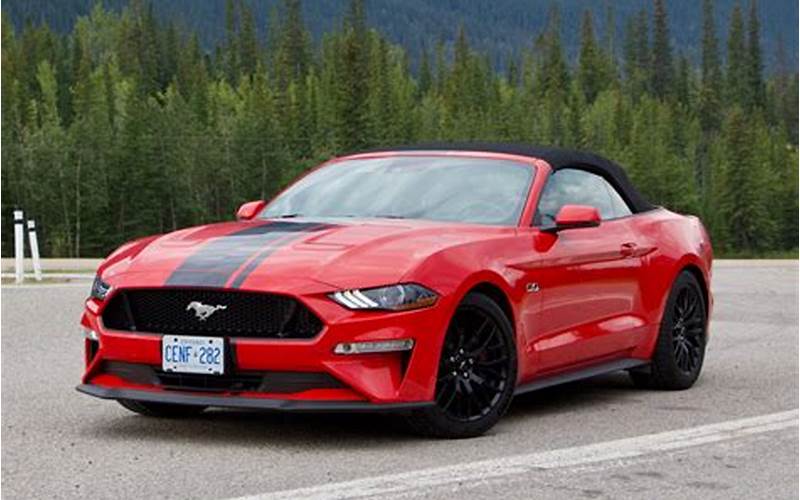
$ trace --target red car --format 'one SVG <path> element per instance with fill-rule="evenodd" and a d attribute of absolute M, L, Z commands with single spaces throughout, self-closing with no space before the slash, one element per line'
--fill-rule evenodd
<path fill-rule="evenodd" d="M 237 221 L 206 225 L 130 242 L 115 251 L 101 264 L 81 321 L 85 334 L 86 369 L 79 392 L 114 400 L 136 413 L 160 416 L 190 416 L 210 406 L 301 411 L 388 411 L 404 413 L 415 430 L 439 437 L 465 437 L 483 434 L 499 420 L 515 394 L 612 371 L 627 370 L 636 386 L 664 389 L 687 389 L 697 380 L 703 363 L 712 301 L 710 289 L 712 247 L 700 220 L 650 205 L 636 192 L 619 166 L 596 155 L 563 150 L 509 145 L 430 145 L 362 153 L 334 159 L 301 178 L 270 202 L 249 202 L 238 210 Z"/>

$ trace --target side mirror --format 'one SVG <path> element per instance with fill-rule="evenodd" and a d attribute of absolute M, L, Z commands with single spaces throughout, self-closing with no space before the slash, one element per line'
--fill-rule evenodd
<path fill-rule="evenodd" d="M 599 212 L 595 207 L 584 205 L 564 205 L 557 214 L 555 220 L 555 225 L 544 230 L 551 232 L 558 232 L 563 230 L 580 228 L 595 227 L 600 225 L 601 218 Z"/>
<path fill-rule="evenodd" d="M 236 214 L 237 220 L 250 220 L 253 218 L 265 207 L 266 203 L 264 200 L 259 200 L 243 203 L 239 208 Z"/>

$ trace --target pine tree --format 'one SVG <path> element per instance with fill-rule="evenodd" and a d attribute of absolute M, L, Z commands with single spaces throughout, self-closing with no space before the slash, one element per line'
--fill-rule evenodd
<path fill-rule="evenodd" d="M 436 45 L 435 52 L 435 76 L 434 83 L 437 95 L 443 94 L 446 83 L 447 65 L 445 53 L 445 44 L 443 39 L 439 38 Z"/>
<path fill-rule="evenodd" d="M 557 8 L 553 6 L 550 13 L 547 28 L 539 41 L 542 53 L 542 61 L 538 73 L 537 87 L 541 93 L 564 93 L 568 87 L 569 79 L 569 71 L 564 57 L 560 34 L 561 26 L 560 14 Z"/>
<path fill-rule="evenodd" d="M 364 2 L 364 0 L 349 0 L 345 18 L 345 26 L 353 32 L 359 43 L 365 43 L 365 39 L 367 31 L 366 20 L 366 12 Z"/>
<path fill-rule="evenodd" d="M 674 125 L 676 116 L 681 111 L 675 111 L 666 103 L 654 97 L 646 96 L 638 102 L 633 114 L 630 143 L 625 155 L 625 159 L 629 167 L 631 176 L 648 200 L 655 204 L 666 206 L 677 211 L 692 213 L 697 210 L 697 198 L 692 170 L 693 165 L 682 157 L 682 148 L 677 148 L 674 139 Z"/>
<path fill-rule="evenodd" d="M 245 76 L 252 77 L 255 72 L 259 57 L 259 50 L 258 41 L 256 37 L 255 26 L 252 10 L 242 2 L 239 7 L 241 14 L 241 30 L 239 34 L 238 44 L 240 72 Z"/>
<path fill-rule="evenodd" d="M 178 33 L 174 23 L 169 21 L 163 33 L 163 41 L 161 45 L 163 48 L 163 60 L 161 66 L 162 72 L 159 76 L 160 88 L 166 88 L 173 80 L 177 72 L 177 63 L 179 48 Z"/>
<path fill-rule="evenodd" d="M 682 53 L 678 55 L 678 59 L 675 70 L 675 75 L 673 79 L 673 93 L 676 101 L 680 104 L 687 106 L 689 105 L 691 89 L 689 62 L 687 57 Z"/>
<path fill-rule="evenodd" d="M 606 6 L 606 13 L 603 40 L 604 49 L 609 61 L 609 64 L 614 65 L 616 64 L 617 51 L 616 42 L 616 21 L 615 12 L 612 3 L 608 2 Z"/>
<path fill-rule="evenodd" d="M 618 53 L 616 37 L 616 30 L 617 22 L 615 16 L 615 12 L 611 3 L 608 3 L 606 7 L 606 14 L 602 46 L 600 50 L 600 55 L 602 63 L 602 71 L 604 75 L 604 88 L 615 86 L 619 85 L 619 68 Z"/>
<path fill-rule="evenodd" d="M 727 89 L 727 100 L 746 109 L 749 95 L 747 54 L 744 31 L 744 27 L 741 10 L 737 3 L 732 12 L 727 45 L 727 64 L 725 77 Z"/>
<path fill-rule="evenodd" d="M 727 118 L 724 129 L 725 145 L 725 168 L 722 174 L 721 210 L 726 222 L 730 248 L 748 252 L 752 252 L 769 248 L 773 231 L 766 207 L 767 201 L 765 187 L 769 182 L 765 163 L 767 159 L 760 155 L 755 146 L 761 132 L 761 123 L 746 114 L 739 108 L 734 108 Z"/>
<path fill-rule="evenodd" d="M 786 141 L 797 146 L 798 128 L 798 81 L 796 73 L 792 74 L 792 69 L 788 63 L 783 38 L 779 37 L 777 47 L 775 76 L 771 94 L 771 116 L 778 122 L 785 133 Z"/>
<path fill-rule="evenodd" d="M 339 57 L 338 66 L 339 71 L 335 99 L 337 106 L 337 146 L 342 151 L 356 150 L 364 147 L 368 144 L 367 135 L 367 111 L 366 107 L 368 90 L 366 85 L 368 68 L 368 54 L 366 42 L 366 24 L 363 0 L 351 0 L 346 19 L 345 30 L 338 53 Z"/>
<path fill-rule="evenodd" d="M 236 5 L 234 0 L 226 0 L 225 9 L 225 45 L 223 51 L 224 60 L 222 64 L 224 69 L 225 75 L 229 83 L 233 84 L 237 81 L 239 70 L 239 52 L 237 46 L 237 18 Z"/>
<path fill-rule="evenodd" d="M 36 183 L 36 189 L 30 189 L 25 201 L 25 207 L 28 211 L 28 216 L 36 217 L 40 231 L 45 230 L 43 236 L 44 251 L 70 255 L 74 249 L 72 242 L 71 207 L 67 195 L 68 185 L 65 181 L 69 174 L 68 165 L 69 147 L 59 114 L 57 93 L 58 89 L 57 77 L 54 69 L 46 59 L 37 65 L 37 79 L 41 94 L 41 101 L 37 103 L 38 126 L 31 129 L 26 141 L 29 148 L 27 171 L 27 177 Z"/>
<path fill-rule="evenodd" d="M 762 78 L 763 65 L 762 62 L 760 38 L 760 25 L 756 0 L 751 0 L 748 21 L 747 52 L 746 68 L 748 91 L 748 103 L 751 108 L 759 107 L 763 107 L 765 103 L 764 86 Z"/>
<path fill-rule="evenodd" d="M 537 42 L 538 49 L 541 54 L 539 66 L 536 71 L 535 96 L 539 108 L 535 134 L 537 139 L 545 143 L 560 145 L 570 141 L 569 134 L 570 125 L 573 121 L 565 119 L 565 112 L 570 90 L 570 75 L 564 56 L 560 37 L 561 23 L 559 11 L 554 5 L 550 12 L 547 28 Z"/>
<path fill-rule="evenodd" d="M 506 76 L 505 81 L 509 86 L 514 87 L 519 84 L 519 66 L 516 58 L 513 53 L 510 53 L 507 58 L 506 72 Z"/>
<path fill-rule="evenodd" d="M 626 24 L 624 46 L 624 67 L 628 92 L 636 99 L 647 90 L 651 74 L 649 28 L 646 10 L 641 10 L 638 14 L 629 18 Z"/>
<path fill-rule="evenodd" d="M 664 0 L 654 0 L 654 11 L 653 24 L 654 28 L 652 60 L 652 90 L 655 95 L 663 98 L 667 96 L 671 88 L 673 71 L 671 47 L 669 37 L 667 14 Z"/>
<path fill-rule="evenodd" d="M 136 31 L 139 59 L 138 89 L 145 95 L 151 95 L 161 90 L 159 76 L 162 72 L 160 65 L 162 59 L 161 54 L 160 38 L 158 34 L 159 27 L 154 13 L 152 4 L 148 4 L 146 9 L 142 9 L 138 16 L 138 27 Z"/>
<path fill-rule="evenodd" d="M 471 97 L 470 92 L 471 51 L 464 26 L 460 25 L 458 31 L 453 50 L 453 62 L 445 95 L 444 95 L 446 106 L 453 115 L 467 108 L 470 104 Z M 463 131 L 456 135 L 463 135 Z"/>
<path fill-rule="evenodd" d="M 716 33 L 714 10 L 714 0 L 703 0 L 702 9 L 702 24 L 703 28 L 702 32 L 701 61 L 701 79 L 703 84 L 710 87 L 714 87 L 718 86 L 721 80 L 721 73 L 718 49 L 718 41 Z"/>
<path fill-rule="evenodd" d="M 369 144 L 382 145 L 391 142 L 392 131 L 390 125 L 392 118 L 391 86 L 389 71 L 388 50 L 386 41 L 374 34 L 370 38 L 370 51 L 368 91 L 368 104 Z"/>
<path fill-rule="evenodd" d="M 310 38 L 303 22 L 301 0 L 285 0 L 284 7 L 284 16 L 281 33 L 277 43 L 277 59 L 275 63 L 275 70 L 279 86 L 284 87 L 288 85 L 290 81 L 298 81 L 305 78 L 310 64 Z"/>
<path fill-rule="evenodd" d="M 722 74 L 720 66 L 713 5 L 713 0 L 704 0 L 702 13 L 703 25 L 701 71 L 701 82 L 699 104 L 701 124 L 705 132 L 719 128 L 721 119 L 720 110 L 722 95 L 721 89 L 722 81 Z"/>
<path fill-rule="evenodd" d="M 433 82 L 433 77 L 430 65 L 430 58 L 427 49 L 423 46 L 418 80 L 418 98 L 428 93 L 432 86 Z"/>
<path fill-rule="evenodd" d="M 602 90 L 601 86 L 607 77 L 603 73 L 602 62 L 598 48 L 596 44 L 591 13 L 591 10 L 585 10 L 581 26 L 581 42 L 577 75 L 578 80 L 585 99 L 589 103 L 593 102 L 598 92 Z"/>

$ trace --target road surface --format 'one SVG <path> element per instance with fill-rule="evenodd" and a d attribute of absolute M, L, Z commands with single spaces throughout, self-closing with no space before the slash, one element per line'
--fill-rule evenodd
<path fill-rule="evenodd" d="M 431 441 L 407 435 L 401 422 L 389 416 L 289 415 L 214 410 L 199 418 L 184 421 L 151 419 L 130 414 L 115 403 L 91 398 L 74 391 L 82 370 L 82 338 L 77 325 L 88 283 L 2 288 L 2 491 L 4 498 L 338 498 L 372 496 L 399 498 L 676 498 L 798 498 L 798 272 L 797 261 L 770 261 L 754 263 L 729 262 L 716 265 L 713 286 L 716 298 L 711 340 L 703 375 L 692 391 L 658 392 L 634 389 L 624 374 L 614 374 L 518 397 L 501 423 L 483 438 L 458 441 Z"/>

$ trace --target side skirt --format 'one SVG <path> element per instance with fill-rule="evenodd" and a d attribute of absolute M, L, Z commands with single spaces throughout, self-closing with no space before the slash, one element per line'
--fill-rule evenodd
<path fill-rule="evenodd" d="M 650 364 L 647 360 L 636 359 L 632 358 L 628 358 L 602 363 L 578 370 L 540 378 L 519 386 L 515 389 L 514 396 L 529 392 L 553 386 L 576 381 L 608 373 L 640 367 Z"/>

